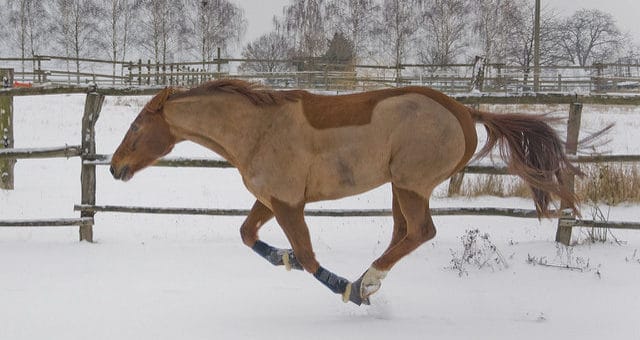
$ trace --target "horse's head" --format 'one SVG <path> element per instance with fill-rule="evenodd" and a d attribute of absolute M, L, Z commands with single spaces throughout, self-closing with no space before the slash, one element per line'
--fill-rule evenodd
<path fill-rule="evenodd" d="M 164 117 L 163 112 L 164 104 L 173 91 L 171 88 L 166 88 L 156 95 L 152 100 L 147 103 L 143 109 L 132 123 L 123 140 L 112 157 L 110 170 L 114 178 L 127 181 L 132 178 L 135 173 L 148 166 L 161 157 L 169 153 L 177 141 L 176 137 L 171 134 L 169 126 Z"/>

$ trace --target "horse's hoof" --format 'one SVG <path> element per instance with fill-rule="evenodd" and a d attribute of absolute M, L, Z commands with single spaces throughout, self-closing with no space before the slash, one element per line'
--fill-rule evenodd
<path fill-rule="evenodd" d="M 370 304 L 369 297 L 378 291 L 381 287 L 381 280 L 386 277 L 387 271 L 381 271 L 371 267 L 357 280 L 350 285 L 345 293 L 349 292 L 348 295 L 348 300 L 358 305 L 363 304 L 368 305 Z M 346 303 L 347 298 L 343 295 L 343 299 Z"/>
<path fill-rule="evenodd" d="M 343 302 L 348 302 L 350 301 L 355 304 L 359 306 L 363 304 L 366 305 L 370 305 L 370 302 L 368 296 L 363 296 L 361 287 L 362 283 L 362 277 L 354 282 L 349 284 L 343 296 Z"/>
<path fill-rule="evenodd" d="M 366 296 L 367 297 L 374 294 L 375 293 L 380 289 L 381 285 L 381 281 L 377 280 L 379 281 L 371 282 L 362 282 L 360 289 L 361 293 L 362 296 Z"/>

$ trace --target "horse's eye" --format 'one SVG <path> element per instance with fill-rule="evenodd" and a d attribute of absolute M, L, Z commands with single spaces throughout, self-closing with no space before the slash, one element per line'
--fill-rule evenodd
<path fill-rule="evenodd" d="M 139 130 L 139 126 L 135 124 L 133 124 L 130 126 L 130 130 L 133 132 L 137 132 Z"/>

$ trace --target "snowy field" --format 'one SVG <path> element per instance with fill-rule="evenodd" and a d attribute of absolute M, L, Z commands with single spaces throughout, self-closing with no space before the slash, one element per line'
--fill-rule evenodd
<path fill-rule="evenodd" d="M 394 267 L 369 307 L 345 304 L 308 274 L 273 267 L 242 244 L 237 230 L 243 218 L 98 213 L 94 230 L 96 244 L 79 243 L 77 228 L 1 229 L 0 234 L 0 339 L 501 339 L 640 339 L 640 232 L 615 231 L 609 242 L 592 244 L 585 242 L 586 230 L 574 230 L 579 245 L 567 248 L 554 244 L 556 221 L 494 217 L 434 217 L 438 232 L 436 239 L 417 250 Z M 186 207 L 250 208 L 252 201 L 235 170 L 148 168 L 128 183 L 113 181 L 107 167 L 98 167 L 98 204 Z M 0 218 L 78 217 L 72 206 L 80 202 L 80 160 L 20 160 L 15 167 L 15 191 L 0 191 Z M 316 254 L 322 265 L 347 278 L 356 279 L 385 248 L 390 238 L 392 218 L 310 218 L 309 222 Z M 79 144 L 84 95 L 57 95 L 15 98 L 15 147 L 37 147 Z M 582 126 L 592 131 L 614 120 L 617 124 L 608 151 L 619 154 L 640 154 L 640 109 L 585 107 Z M 97 128 L 98 153 L 112 153 L 146 98 L 110 98 L 106 100 Z M 495 263 L 479 268 L 469 263 L 462 271 L 450 268 L 463 251 L 461 238 L 468 229 L 487 233 L 509 266 Z M 387 186 L 364 195 L 339 201 L 314 204 L 309 208 L 390 208 L 391 194 Z M 432 207 L 479 206 L 534 208 L 529 200 L 488 197 L 465 199 L 442 199 L 442 188 Z M 640 206 L 630 205 L 610 208 L 610 220 L 639 220 Z M 287 247 L 282 231 L 272 222 L 263 228 L 261 238 L 277 246 Z M 210 152 L 192 144 L 179 145 L 172 155 L 211 156 Z M 590 207 L 584 207 L 584 218 L 590 218 Z M 573 270 L 539 264 L 571 266 Z"/>

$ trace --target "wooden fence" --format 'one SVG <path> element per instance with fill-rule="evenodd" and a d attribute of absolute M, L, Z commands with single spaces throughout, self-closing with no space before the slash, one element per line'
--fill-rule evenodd
<path fill-rule="evenodd" d="M 209 61 L 177 62 L 162 64 L 148 60 L 141 60 L 124 62 L 84 58 L 79 59 L 56 56 L 36 56 L 32 58 L 0 58 L 0 67 L 12 67 L 17 70 L 16 79 L 34 83 L 81 84 L 144 86 L 167 85 L 190 86 L 221 77 L 237 77 L 260 80 L 274 88 L 299 88 L 333 90 L 362 90 L 395 85 L 423 85 L 433 87 L 448 93 L 462 93 L 474 88 L 486 92 L 520 93 L 550 91 L 573 91 L 603 93 L 608 92 L 640 92 L 640 63 L 596 64 L 584 67 L 570 66 L 543 66 L 540 71 L 538 88 L 533 87 L 533 70 L 519 66 L 500 64 L 488 64 L 478 68 L 476 63 L 483 58 L 477 59 L 475 64 L 450 64 L 444 65 L 426 64 L 374 65 L 357 64 L 353 65 L 334 64 L 318 59 L 273 60 L 222 58 L 218 55 L 216 59 Z M 268 72 L 249 71 L 247 65 L 266 63 L 281 65 L 280 71 Z M 71 70 L 76 64 L 81 65 L 79 70 Z M 481 79 L 481 83 L 473 84 L 476 79 Z"/>
<path fill-rule="evenodd" d="M 80 240 L 92 241 L 94 218 L 96 212 L 110 212 L 242 216 L 247 215 L 248 211 L 240 209 L 202 209 L 98 205 L 96 201 L 96 167 L 109 164 L 110 155 L 100 155 L 95 153 L 95 125 L 99 117 L 105 96 L 110 95 L 150 95 L 156 93 L 161 88 L 113 88 L 77 87 L 51 88 L 11 89 L 0 90 L 0 99 L 12 100 L 13 96 L 64 93 L 87 93 L 82 121 L 81 144 L 71 146 L 29 149 L 0 148 L 0 160 L 10 160 L 35 158 L 70 157 L 80 157 L 82 161 L 81 170 L 81 202 L 73 208 L 81 213 L 78 218 L 25 220 L 0 220 L 0 227 L 53 226 L 80 226 Z M 575 145 L 578 137 L 582 104 L 640 105 L 640 96 L 614 96 L 594 95 L 586 96 L 559 94 L 551 95 L 534 94 L 525 96 L 477 95 L 456 96 L 455 98 L 468 105 L 489 104 L 569 104 L 568 145 Z M 596 228 L 640 229 L 640 222 L 599 222 L 579 219 L 564 211 L 559 211 L 557 241 L 567 244 L 570 242 L 572 227 L 585 226 Z M 537 217 L 535 210 L 492 208 L 437 208 L 432 210 L 433 215 L 492 215 L 531 218 Z M 156 166 L 182 167 L 213 167 L 218 168 L 231 167 L 227 162 L 212 159 L 165 158 L 157 163 Z M 379 210 L 306 210 L 307 216 L 390 216 L 392 211 L 385 209 Z M 572 156 L 573 161 L 579 163 L 610 162 L 640 162 L 640 155 L 625 155 L 603 156 Z M 502 167 L 469 165 L 462 171 L 466 173 L 493 174 L 507 174 L 506 168 Z M 575 150 L 569 149 L 569 154 L 575 154 Z M 572 188 L 574 181 L 568 181 Z"/>

